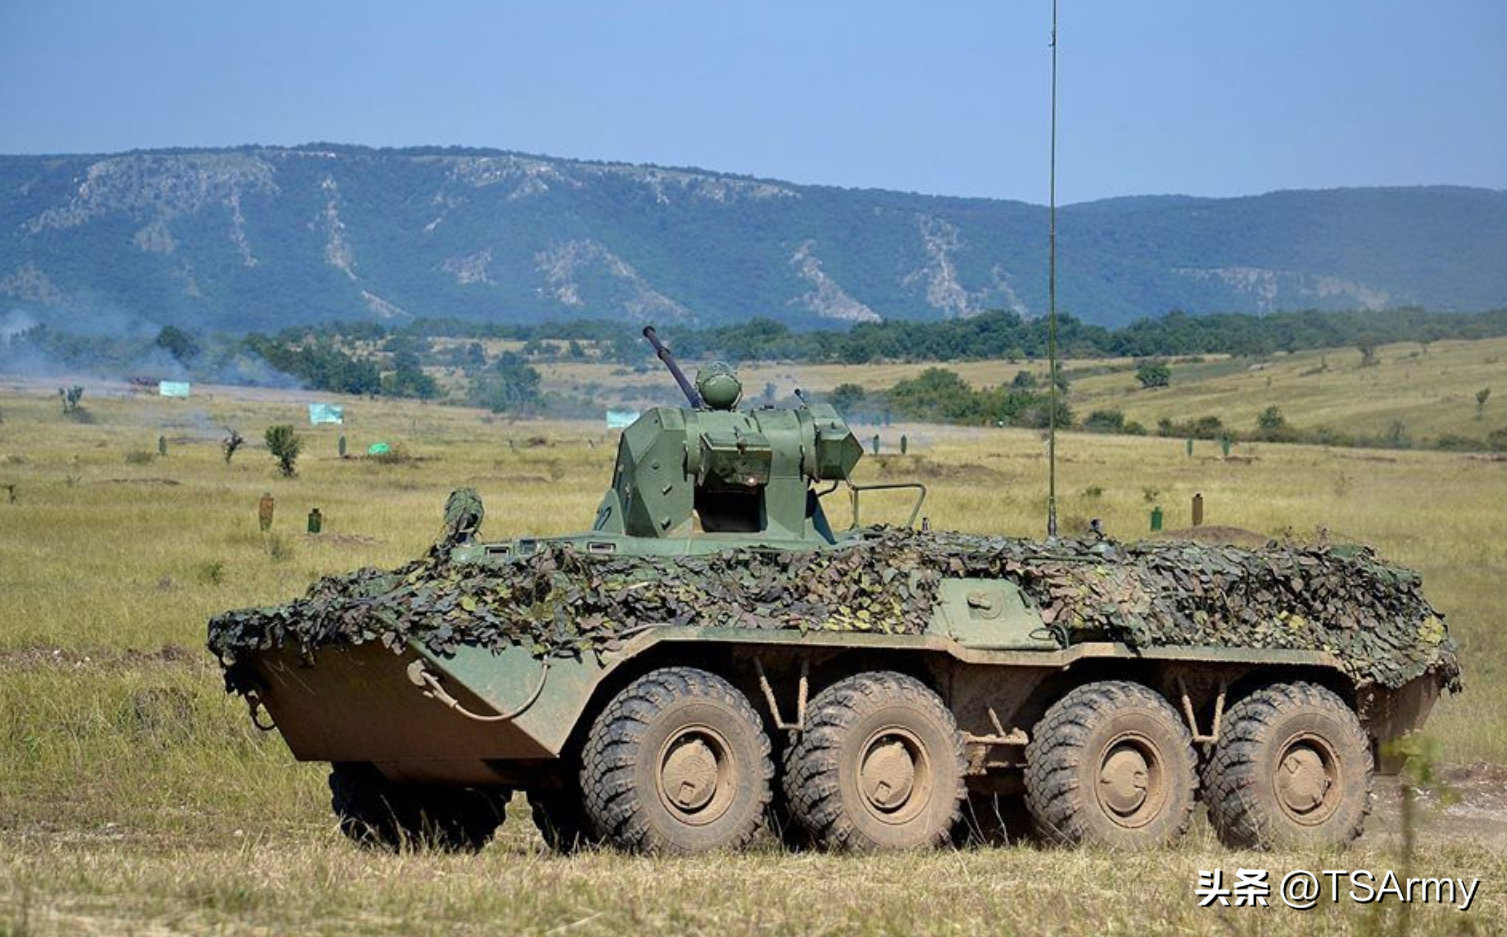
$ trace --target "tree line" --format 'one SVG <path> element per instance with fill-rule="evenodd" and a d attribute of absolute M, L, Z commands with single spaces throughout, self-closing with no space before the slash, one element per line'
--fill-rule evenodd
<path fill-rule="evenodd" d="M 1507 308 L 1478 313 L 1436 312 L 1414 306 L 1374 311 L 1306 311 L 1193 315 L 1177 310 L 1115 329 L 1089 324 L 1068 313 L 1058 316 L 1058 343 L 1063 357 L 1162 357 L 1208 354 L 1261 357 L 1278 353 L 1337 347 L 1375 348 L 1389 343 L 1491 338 L 1507 335 Z M 1048 321 L 998 309 L 969 318 L 938 321 L 890 320 L 838 329 L 798 330 L 770 318 L 756 316 L 739 324 L 701 328 L 665 324 L 658 329 L 680 356 L 695 359 L 720 358 L 736 363 L 773 360 L 860 364 L 883 360 L 930 362 L 993 359 L 1029 360 L 1047 357 Z M 593 320 L 517 325 L 423 318 L 401 325 L 365 322 L 331 324 L 303 332 L 374 341 L 397 336 L 514 340 L 526 343 L 525 357 L 563 357 L 572 344 L 592 343 L 599 358 L 628 364 L 648 357 L 636 326 Z"/>

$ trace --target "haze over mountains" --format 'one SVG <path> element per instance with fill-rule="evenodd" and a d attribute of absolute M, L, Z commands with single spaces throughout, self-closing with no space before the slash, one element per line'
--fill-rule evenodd
<path fill-rule="evenodd" d="M 935 320 L 1006 308 L 1037 316 L 1046 306 L 1046 208 L 1025 203 L 810 186 L 717 173 L 457 149 L 381 150 L 318 144 L 299 147 L 136 152 L 110 156 L 0 156 L 0 313 L 19 309 L 42 321 L 74 319 L 102 310 L 192 328 L 248 331 L 339 319 L 449 316 L 498 322 L 603 318 L 713 325 L 762 315 L 803 327 L 889 319 Z M 1245 198 L 1133 197 L 1066 206 L 1059 211 L 1059 305 L 1087 322 L 1112 326 L 1179 308 L 1190 312 L 1373 308 L 1406 305 L 1469 311 L 1507 305 L 1507 192 L 1451 186 L 1281 192 Z"/>

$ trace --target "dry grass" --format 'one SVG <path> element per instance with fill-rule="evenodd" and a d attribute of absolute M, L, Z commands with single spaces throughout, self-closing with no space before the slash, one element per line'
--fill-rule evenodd
<path fill-rule="evenodd" d="M 1143 391 L 1134 377 L 1136 364 L 1128 359 L 1066 360 L 1062 367 L 1072 378 L 1068 403 L 1080 418 L 1097 409 L 1116 409 L 1151 429 L 1164 417 L 1180 422 L 1207 415 L 1219 416 L 1226 426 L 1245 433 L 1255 430 L 1258 413 L 1277 404 L 1291 425 L 1308 431 L 1323 426 L 1346 434 L 1383 438 L 1399 420 L 1410 439 L 1423 441 L 1451 433 L 1479 439 L 1507 425 L 1507 337 L 1489 340 L 1436 342 L 1424 349 L 1414 342 L 1378 348 L 1375 366 L 1361 367 L 1359 351 L 1350 348 L 1279 355 L 1262 363 L 1211 355 L 1196 363 L 1173 363 L 1170 387 Z M 935 363 L 887 363 L 848 365 L 775 362 L 752 365 L 742 371 L 747 396 L 756 397 L 771 383 L 780 399 L 788 399 L 796 387 L 821 393 L 848 382 L 879 392 L 918 374 Z M 619 366 L 594 361 L 543 366 L 546 385 L 555 392 L 609 395 L 635 405 L 658 402 L 677 403 L 673 387 L 656 367 L 630 374 Z M 1007 384 L 1020 370 L 1045 378 L 1045 362 L 974 361 L 944 364 L 977 387 Z M 1495 388 L 1479 420 L 1474 395 L 1482 388 Z"/>
<path fill-rule="evenodd" d="M 228 607 L 286 600 L 322 573 L 410 559 L 436 535 L 443 496 L 455 485 L 476 485 L 487 500 L 489 534 L 560 533 L 587 525 L 610 472 L 611 446 L 596 424 L 509 423 L 459 408 L 346 400 L 352 454 L 379 440 L 400 444 L 418 460 L 395 465 L 335 457 L 336 429 L 302 430 L 308 441 L 297 480 L 279 480 L 265 450 L 246 448 L 227 467 L 217 450 L 218 426 L 229 422 L 255 441 L 269 423 L 302 421 L 301 403 L 276 394 L 210 394 L 182 402 L 85 396 L 93 424 L 65 421 L 47 388 L 0 394 L 0 486 L 15 484 L 17 501 L 0 506 L 0 934 L 141 933 L 868 933 L 1081 932 L 1114 933 L 1374 933 L 1397 922 L 1347 905 L 1301 914 L 1279 909 L 1197 910 L 1191 894 L 1198 867 L 1398 867 L 1390 840 L 1342 856 L 1229 856 L 1201 829 L 1175 852 L 1123 857 L 1026 848 L 868 858 L 761 852 L 696 860 L 638 859 L 605 853 L 560 860 L 546 855 L 517 808 L 498 845 L 475 857 L 387 857 L 353 851 L 330 828 L 321 768 L 293 763 L 279 739 L 253 731 L 201 648 L 206 617 Z M 1507 638 L 1500 627 L 1507 554 L 1507 463 L 1439 453 L 1385 453 L 1251 444 L 1223 462 L 1209 445 L 1189 460 L 1180 441 L 1067 435 L 1061 442 L 1061 516 L 1073 528 L 1099 516 L 1117 536 L 1140 535 L 1153 501 L 1168 508 L 1170 526 L 1183 526 L 1193 492 L 1206 495 L 1210 523 L 1308 535 L 1321 524 L 1418 568 L 1464 645 L 1468 693 L 1442 705 L 1430 727 L 1447 761 L 1507 761 Z M 1036 433 L 908 427 L 886 429 L 886 452 L 907 432 L 914 455 L 886 459 L 885 476 L 921 473 L 933 490 L 927 511 L 936 527 L 1032 534 L 1042 527 L 1044 448 Z M 1428 839 L 1416 864 L 1423 874 L 1485 876 L 1477 907 L 1467 915 L 1435 908 L 1415 909 L 1414 933 L 1488 932 L 1506 919 L 1504 854 L 1479 846 Z M 256 530 L 256 499 L 266 490 L 278 498 L 274 534 Z M 155 449 L 158 434 L 169 437 L 169 456 L 129 465 L 127 452 Z M 303 534 L 304 513 L 322 508 L 326 534 Z M 870 520 L 902 517 L 900 499 L 865 511 Z"/>
<path fill-rule="evenodd" d="M 1478 420 L 1475 396 L 1480 389 L 1494 386 L 1496 395 L 1507 394 L 1507 339 L 1436 342 L 1425 351 L 1416 343 L 1383 346 L 1376 352 L 1377 364 L 1363 367 L 1357 349 L 1342 349 L 1281 356 L 1259 366 L 1244 362 L 1210 362 L 1204 365 L 1174 366 L 1171 387 L 1153 390 L 1139 390 L 1132 370 L 1086 378 L 1075 383 L 1073 405 L 1082 413 L 1105 406 L 1119 407 L 1127 416 L 1150 427 L 1163 417 L 1181 421 L 1207 414 L 1219 416 L 1226 425 L 1242 431 L 1255 430 L 1257 415 L 1268 406 L 1278 405 L 1292 425 L 1306 430 L 1322 426 L 1350 434 L 1382 438 L 1397 421 L 1413 439 L 1434 439 L 1449 433 L 1482 439 L 1488 432 L 1507 426 L 1507 401 L 1489 402 Z"/>
<path fill-rule="evenodd" d="M 1172 853 L 1128 856 L 1017 848 L 878 857 L 778 854 L 771 849 L 698 859 L 656 859 L 601 853 L 562 858 L 541 853 L 531 835 L 514 823 L 490 848 L 477 856 L 389 856 L 358 853 L 320 828 L 301 829 L 298 837 L 247 833 L 228 844 L 179 846 L 176 841 L 23 843 L 0 859 L 0 872 L 19 887 L 12 909 L 15 933 L 55 934 L 188 933 L 281 934 L 648 934 L 737 935 L 811 933 L 882 935 L 1061 933 L 1123 935 L 1213 933 L 1288 935 L 1319 933 L 1366 935 L 1399 932 L 1399 910 L 1326 905 L 1305 914 L 1280 907 L 1199 909 L 1192 892 L 1199 868 L 1270 868 L 1279 876 L 1292 868 L 1396 867 L 1395 855 L 1357 850 L 1341 857 L 1231 855 L 1210 842 L 1195 842 Z M 1412 908 L 1412 934 L 1493 933 L 1507 914 L 1507 903 L 1495 888 L 1507 873 L 1503 856 L 1471 848 L 1429 847 L 1417 859 L 1430 874 L 1484 878 L 1470 912 L 1437 906 Z"/>

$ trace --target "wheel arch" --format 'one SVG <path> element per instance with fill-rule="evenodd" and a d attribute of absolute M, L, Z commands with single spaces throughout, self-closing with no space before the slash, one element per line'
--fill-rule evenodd
<path fill-rule="evenodd" d="M 1186 720 L 1187 707 L 1191 707 L 1196 726 L 1190 727 L 1196 736 L 1210 733 L 1221 707 L 1226 709 L 1240 699 L 1274 683 L 1309 682 L 1330 689 L 1360 714 L 1364 708 L 1364 696 L 1351 678 L 1337 668 L 1326 665 L 1235 661 L 1195 661 L 1147 656 L 1135 659 L 1115 658 L 1091 658 L 1077 661 L 1046 677 L 1016 715 L 1016 723 L 1028 731 L 1052 703 L 1079 687 L 1093 682 L 1127 680 L 1143 684 L 1167 699 Z M 1188 697 L 1186 707 L 1183 700 L 1184 691 Z"/>

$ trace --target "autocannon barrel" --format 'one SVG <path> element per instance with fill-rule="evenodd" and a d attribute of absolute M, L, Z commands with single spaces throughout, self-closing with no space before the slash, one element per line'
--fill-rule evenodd
<path fill-rule="evenodd" d="M 660 360 L 666 365 L 692 407 L 699 408 L 703 406 L 703 401 L 695 388 L 678 365 L 671 352 L 659 339 L 653 326 L 645 326 L 642 333 L 654 349 Z"/>

